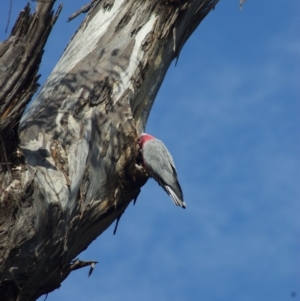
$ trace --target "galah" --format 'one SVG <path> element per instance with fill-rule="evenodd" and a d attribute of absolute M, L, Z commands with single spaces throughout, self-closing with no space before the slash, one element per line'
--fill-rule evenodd
<path fill-rule="evenodd" d="M 150 177 L 157 181 L 159 185 L 163 188 L 172 199 L 176 206 L 187 207 L 183 199 L 183 195 L 181 187 L 178 181 L 177 174 L 174 162 L 172 157 L 168 150 L 162 141 L 157 139 L 149 134 L 143 133 L 139 138 L 139 144 L 141 151 L 143 163 L 143 166 Z"/>

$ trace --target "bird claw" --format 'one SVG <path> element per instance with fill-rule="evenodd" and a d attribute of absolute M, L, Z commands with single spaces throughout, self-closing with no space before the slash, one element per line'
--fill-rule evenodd
<path fill-rule="evenodd" d="M 133 178 L 134 178 L 134 180 L 135 182 L 137 178 L 142 177 L 149 177 L 149 176 L 146 171 L 144 167 L 141 165 L 135 164 L 135 170 Z"/>

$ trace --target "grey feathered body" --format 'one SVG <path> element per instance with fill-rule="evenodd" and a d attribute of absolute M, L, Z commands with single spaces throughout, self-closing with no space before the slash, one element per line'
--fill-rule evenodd
<path fill-rule="evenodd" d="M 186 205 L 183 199 L 183 193 L 177 178 L 177 174 L 174 162 L 172 157 L 166 147 L 161 140 L 156 139 L 152 139 L 145 142 L 142 149 L 143 158 L 146 169 L 150 176 L 154 178 L 158 183 L 171 197 L 174 203 L 178 206 L 185 208 Z"/>

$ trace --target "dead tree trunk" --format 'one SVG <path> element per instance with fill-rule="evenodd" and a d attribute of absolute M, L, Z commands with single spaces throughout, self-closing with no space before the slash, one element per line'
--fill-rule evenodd
<path fill-rule="evenodd" d="M 157 0 L 147 1 L 125 0 L 104 0 L 96 1 L 27 113 L 22 117 L 18 134 L 15 129 L 25 104 L 29 100 L 36 83 L 36 73 L 41 54 L 34 63 L 36 68 L 29 72 L 20 92 L 9 98 L 21 81 L 13 71 L 14 81 L 3 83 L 0 100 L 1 112 L 0 233 L 0 300 L 32 300 L 59 287 L 72 270 L 91 264 L 72 260 L 81 252 L 117 218 L 121 215 L 132 200 L 137 198 L 141 187 L 147 181 L 147 176 L 139 166 L 137 138 L 144 128 L 155 97 L 170 63 L 178 56 L 183 45 L 197 26 L 219 0 Z M 53 3 L 42 2 L 37 7 L 48 10 L 43 21 L 52 25 L 56 18 L 50 14 Z M 0 67 L 4 66 L 3 55 L 0 47 Z M 23 46 L 36 35 L 25 37 Z M 20 64 L 10 56 L 9 63 Z M 45 42 L 49 32 L 44 28 Z M 13 46 L 7 45 L 7 52 Z M 42 20 L 38 18 L 32 24 Z M 14 69 L 8 65 L 7 70 Z"/>

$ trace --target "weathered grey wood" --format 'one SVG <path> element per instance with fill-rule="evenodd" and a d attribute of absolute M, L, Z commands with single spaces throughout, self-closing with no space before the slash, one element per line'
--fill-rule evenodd
<path fill-rule="evenodd" d="M 13 128 L 15 123 L 19 121 L 26 105 L 36 91 L 38 87 L 37 83 L 39 76 L 37 76 L 38 69 L 43 53 L 43 49 L 51 30 L 57 19 L 62 7 L 60 6 L 56 13 L 51 12 L 55 0 L 51 0 L 44 3 L 38 3 L 35 14 L 30 14 L 30 6 L 29 2 L 20 14 L 18 20 L 12 30 L 10 37 L 5 41 L 0 43 L 0 127 L 1 131 Z"/>
<path fill-rule="evenodd" d="M 79 267 L 71 261 L 113 222 L 138 195 L 141 187 L 147 181 L 147 176 L 139 166 L 137 138 L 145 127 L 155 97 L 172 60 L 178 56 L 182 47 L 195 28 L 219 0 L 170 1 L 103 0 L 93 7 L 73 38 L 29 110 L 21 120 L 20 131 L 20 147 L 27 162 L 19 165 L 18 176 L 3 190 L 0 208 L 0 273 L 0 295 L 2 286 L 12 291 L 14 300 L 32 300 L 57 288 L 73 269 Z"/>
<path fill-rule="evenodd" d="M 9 184 L 13 180 L 15 172 L 20 161 L 18 147 L 18 124 L 26 106 L 37 89 L 39 76 L 37 75 L 45 44 L 53 26 L 56 21 L 61 10 L 61 5 L 55 14 L 52 10 L 55 0 L 44 3 L 37 3 L 36 12 L 30 14 L 30 4 L 27 4 L 23 11 L 21 11 L 9 37 L 6 41 L 0 43 L 0 195 L 2 195 L 3 191 Z"/>

